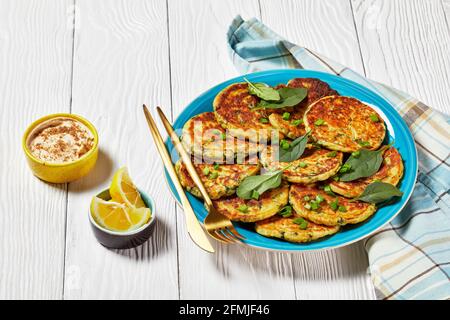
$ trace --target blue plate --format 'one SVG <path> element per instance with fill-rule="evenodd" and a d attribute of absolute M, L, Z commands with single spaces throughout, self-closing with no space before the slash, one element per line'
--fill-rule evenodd
<path fill-rule="evenodd" d="M 380 208 L 372 218 L 363 223 L 353 226 L 343 227 L 339 233 L 319 241 L 305 244 L 290 243 L 280 240 L 264 237 L 256 233 L 253 228 L 253 224 L 234 223 L 236 228 L 246 239 L 245 244 L 262 249 L 282 251 L 307 251 L 334 248 L 350 244 L 366 237 L 381 228 L 395 217 L 406 204 L 412 194 L 417 176 L 417 153 L 413 138 L 406 124 L 390 103 L 372 91 L 352 81 L 334 75 L 313 71 L 291 69 L 293 70 L 272 70 L 245 75 L 246 78 L 253 82 L 263 82 L 273 86 L 282 83 L 287 83 L 290 79 L 298 77 L 305 78 L 317 78 L 327 83 L 342 95 L 356 98 L 369 104 L 376 109 L 385 121 L 388 131 L 387 138 L 389 142 L 395 141 L 394 145 L 400 152 L 404 161 L 405 173 L 399 187 L 404 194 L 402 198 L 393 204 Z M 244 81 L 242 75 L 217 85 L 200 96 L 187 106 L 174 123 L 174 128 L 180 130 L 187 121 L 194 116 L 204 112 L 213 111 L 212 104 L 215 97 L 221 90 L 233 83 Z M 203 221 L 207 214 L 202 201 L 187 193 L 188 197 L 199 220 Z M 179 158 L 171 142 L 167 141 L 166 145 L 175 162 Z M 166 171 L 166 176 L 171 192 L 179 203 L 179 197 Z"/>

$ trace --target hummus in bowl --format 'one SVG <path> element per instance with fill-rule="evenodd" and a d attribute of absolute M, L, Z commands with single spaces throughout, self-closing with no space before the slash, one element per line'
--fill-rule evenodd
<path fill-rule="evenodd" d="M 33 156 L 43 161 L 54 163 L 64 163 L 74 161 L 79 159 L 94 147 L 94 136 L 90 130 L 82 123 L 74 119 L 65 117 L 56 117 L 43 122 L 31 131 L 27 139 L 27 146 Z"/>
<path fill-rule="evenodd" d="M 94 167 L 98 154 L 98 136 L 95 127 L 87 120 L 79 116 L 71 114 L 54 114 L 42 118 L 34 122 L 25 132 L 22 143 L 29 164 L 34 174 L 43 180 L 55 183 L 62 183 L 72 181 L 80 178 L 85 175 Z"/>

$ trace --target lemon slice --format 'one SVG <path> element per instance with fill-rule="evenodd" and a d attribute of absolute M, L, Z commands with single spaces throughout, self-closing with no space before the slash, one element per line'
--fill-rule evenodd
<path fill-rule="evenodd" d="M 129 176 L 128 171 L 126 167 L 122 167 L 115 173 L 110 187 L 110 193 L 113 200 L 120 203 L 124 203 L 131 207 L 140 208 L 146 207 L 141 197 L 139 192 Z"/>
<path fill-rule="evenodd" d="M 123 204 L 112 201 L 106 201 L 94 196 L 91 202 L 91 213 L 95 221 L 101 226 L 109 230 L 121 232 L 131 231 L 137 229 L 149 221 L 151 213 L 149 208 L 139 208 L 129 207 Z"/>

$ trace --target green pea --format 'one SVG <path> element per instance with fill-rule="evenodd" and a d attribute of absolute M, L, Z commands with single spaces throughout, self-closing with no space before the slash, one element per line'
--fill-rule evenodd
<path fill-rule="evenodd" d="M 297 224 L 298 226 L 299 224 L 300 229 L 305 230 L 307 228 L 308 224 L 308 223 L 305 219 L 301 218 L 297 218 L 293 220 L 293 223 Z"/>
<path fill-rule="evenodd" d="M 288 206 L 284 207 L 281 211 L 280 209 L 279 215 L 280 215 L 286 218 L 291 216 L 292 214 L 292 208 L 291 206 Z"/>
<path fill-rule="evenodd" d="M 336 157 L 337 156 L 337 152 L 335 151 L 333 151 L 329 153 L 328 152 L 327 157 L 332 158 Z"/>
<path fill-rule="evenodd" d="M 252 193 L 252 198 L 256 200 L 258 200 L 260 196 L 259 192 L 258 192 L 255 190 L 253 190 Z"/>
<path fill-rule="evenodd" d="M 310 204 L 312 210 L 317 210 L 319 207 L 319 203 L 318 203 L 315 201 L 311 201 Z"/>
<path fill-rule="evenodd" d="M 348 172 L 351 168 L 351 165 L 349 164 L 344 164 L 339 171 L 340 173 L 344 173 Z"/>
<path fill-rule="evenodd" d="M 380 121 L 377 115 L 373 114 L 370 115 L 370 120 L 373 122 L 378 122 Z"/>
<path fill-rule="evenodd" d="M 290 147 L 290 143 L 288 141 L 284 140 L 282 140 L 281 143 L 281 148 L 285 150 L 288 150 Z"/>
<path fill-rule="evenodd" d="M 356 158 L 360 158 L 358 157 L 362 154 L 361 153 L 360 151 L 354 151 L 356 152 L 352 152 L 352 157 Z"/>
<path fill-rule="evenodd" d="M 248 206 L 244 204 L 245 205 L 240 205 L 238 209 L 240 212 L 244 213 L 248 212 Z"/>
<path fill-rule="evenodd" d="M 336 200 L 330 203 L 329 205 L 332 210 L 335 211 L 337 210 L 339 206 L 338 203 L 338 199 L 336 199 Z"/>
<path fill-rule="evenodd" d="M 290 114 L 289 112 L 285 112 L 284 114 L 283 112 L 282 119 L 285 120 L 289 120 L 291 115 Z"/>
<path fill-rule="evenodd" d="M 216 179 L 218 176 L 218 172 L 212 172 L 211 174 L 210 172 L 209 179 Z"/>
<path fill-rule="evenodd" d="M 328 185 L 324 187 L 324 190 L 328 195 L 335 196 L 334 192 L 332 191 L 331 186 Z"/>
<path fill-rule="evenodd" d="M 319 119 L 314 122 L 314 123 L 316 126 L 320 126 L 324 124 L 326 122 L 322 119 Z"/>

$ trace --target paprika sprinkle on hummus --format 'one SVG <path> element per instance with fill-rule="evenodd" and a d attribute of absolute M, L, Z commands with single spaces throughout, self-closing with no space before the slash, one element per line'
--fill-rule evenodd
<path fill-rule="evenodd" d="M 66 117 L 58 117 L 45 121 L 32 130 L 27 139 L 27 147 L 34 157 L 42 161 L 53 163 L 63 163 L 75 161 L 79 159 L 94 147 L 94 135 L 84 124 L 74 119 Z"/>

